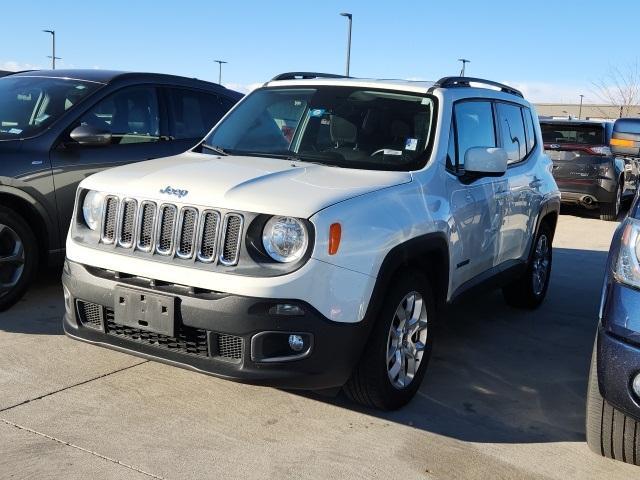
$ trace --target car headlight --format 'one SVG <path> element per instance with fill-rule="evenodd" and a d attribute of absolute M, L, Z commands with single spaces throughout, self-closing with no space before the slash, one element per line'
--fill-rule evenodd
<path fill-rule="evenodd" d="M 640 221 L 631 218 L 627 218 L 625 223 L 620 241 L 620 246 L 614 272 L 615 279 L 629 285 L 640 288 Z"/>
<path fill-rule="evenodd" d="M 101 221 L 104 202 L 104 194 L 96 191 L 90 190 L 85 196 L 82 207 L 85 224 L 92 230 L 96 230 Z"/>
<path fill-rule="evenodd" d="M 307 230 L 303 222 L 298 219 L 292 217 L 278 216 L 273 216 L 264 226 L 262 237 L 263 246 L 270 257 L 279 262 L 288 263 L 299 260 L 305 253 L 307 249 L 309 240 Z"/>

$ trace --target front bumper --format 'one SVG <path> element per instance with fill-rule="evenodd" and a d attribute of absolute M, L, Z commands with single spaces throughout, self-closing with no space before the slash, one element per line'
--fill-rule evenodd
<path fill-rule="evenodd" d="M 224 378 L 249 383 L 283 388 L 316 390 L 338 387 L 346 382 L 360 357 L 370 331 L 370 321 L 365 317 L 361 322 L 349 323 L 330 321 L 305 301 L 295 300 L 256 298 L 195 289 L 131 276 L 117 275 L 113 272 L 66 261 L 62 279 L 65 291 L 66 312 L 63 321 L 65 333 L 73 338 L 117 350 Z M 127 287 L 151 294 L 169 295 L 176 299 L 176 321 L 174 338 L 116 324 L 113 313 L 115 287 Z M 273 346 L 265 347 L 264 338 L 287 339 L 289 334 L 299 334 L 310 341 L 304 355 L 287 357 L 271 354 Z M 293 316 L 276 315 L 271 308 L 278 304 L 290 304 L 304 309 L 304 315 Z M 87 304 L 101 313 L 94 322 L 88 322 L 84 308 Z"/>
<path fill-rule="evenodd" d="M 632 288 L 612 282 L 607 288 L 601 323 L 598 328 L 597 343 L 598 380 L 601 394 L 608 402 L 628 415 L 640 421 L 640 398 L 634 394 L 631 386 L 634 377 L 640 373 L 640 309 L 640 292 Z"/>

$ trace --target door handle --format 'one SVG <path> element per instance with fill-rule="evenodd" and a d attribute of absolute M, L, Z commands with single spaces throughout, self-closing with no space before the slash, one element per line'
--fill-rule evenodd
<path fill-rule="evenodd" d="M 538 179 L 536 179 L 529 183 L 529 187 L 533 188 L 537 188 L 541 186 L 542 184 L 542 180 Z"/>

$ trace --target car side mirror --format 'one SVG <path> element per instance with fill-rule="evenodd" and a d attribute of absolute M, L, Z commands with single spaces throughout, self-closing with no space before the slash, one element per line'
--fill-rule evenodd
<path fill-rule="evenodd" d="M 503 148 L 487 147 L 472 147 L 467 150 L 465 154 L 465 161 L 464 168 L 465 174 L 472 174 L 480 176 L 503 176 L 507 169 L 508 157 L 506 152 Z"/>
<path fill-rule="evenodd" d="M 615 121 L 610 142 L 610 148 L 614 155 L 633 157 L 640 158 L 640 118 L 623 118 Z"/>
<path fill-rule="evenodd" d="M 110 131 L 87 125 L 81 125 L 72 130 L 69 135 L 71 139 L 81 145 L 90 146 L 100 146 L 109 145 L 112 139 L 112 135 Z"/>

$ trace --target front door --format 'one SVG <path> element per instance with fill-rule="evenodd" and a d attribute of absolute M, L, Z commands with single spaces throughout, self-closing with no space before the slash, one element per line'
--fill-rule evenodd
<path fill-rule="evenodd" d="M 70 126 L 51 150 L 50 155 L 53 170 L 59 214 L 60 230 L 63 242 L 70 223 L 78 183 L 89 175 L 111 167 L 171 155 L 171 147 L 162 134 L 164 120 L 159 106 L 157 90 L 154 86 L 133 86 L 123 88 L 105 98 L 92 107 Z M 75 144 L 69 137 L 69 132 L 78 125 L 89 125 L 110 131 L 112 135 L 111 145 L 103 146 L 91 146 Z"/>

